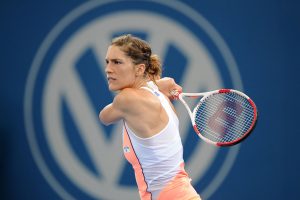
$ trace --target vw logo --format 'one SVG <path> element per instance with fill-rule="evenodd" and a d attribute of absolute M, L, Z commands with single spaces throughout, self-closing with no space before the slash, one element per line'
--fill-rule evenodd
<path fill-rule="evenodd" d="M 208 21 L 196 11 L 184 4 L 176 1 L 89 1 L 78 7 L 62 19 L 49 33 L 38 50 L 33 61 L 27 80 L 24 101 L 25 124 L 29 145 L 34 159 L 41 173 L 56 193 L 63 199 L 110 199 L 115 200 L 120 198 L 129 200 L 138 199 L 138 192 L 131 166 L 126 161 L 123 157 L 123 151 L 121 143 L 121 124 L 106 127 L 102 125 L 98 119 L 98 114 L 101 108 L 112 101 L 115 94 L 108 92 L 104 69 L 105 65 L 104 60 L 107 48 L 112 38 L 124 33 L 130 33 L 146 40 L 151 44 L 154 53 L 158 54 L 163 62 L 163 76 L 172 76 L 188 92 L 201 92 L 226 87 L 242 90 L 242 85 L 235 61 L 226 44 L 220 35 Z M 208 199 L 222 183 L 233 165 L 239 150 L 239 146 L 222 149 L 206 144 L 194 133 L 187 113 L 182 105 L 174 103 L 179 114 L 181 135 L 184 147 L 184 156 L 187 170 L 193 180 L 193 184 L 204 199 Z M 190 101 L 191 106 L 196 102 Z"/>

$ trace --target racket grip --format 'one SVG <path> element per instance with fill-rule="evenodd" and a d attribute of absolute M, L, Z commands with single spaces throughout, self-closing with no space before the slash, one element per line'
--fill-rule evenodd
<path fill-rule="evenodd" d="M 170 91 L 170 92 L 172 99 L 177 100 L 179 99 L 180 92 L 177 90 L 174 90 Z"/>

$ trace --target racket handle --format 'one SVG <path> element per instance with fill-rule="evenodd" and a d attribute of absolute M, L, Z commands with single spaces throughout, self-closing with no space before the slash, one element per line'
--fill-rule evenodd
<path fill-rule="evenodd" d="M 170 93 L 172 97 L 172 99 L 177 100 L 179 99 L 179 96 L 181 92 L 177 90 L 174 90 L 170 91 Z"/>

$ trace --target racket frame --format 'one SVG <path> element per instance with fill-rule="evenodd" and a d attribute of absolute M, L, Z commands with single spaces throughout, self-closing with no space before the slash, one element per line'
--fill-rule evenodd
<path fill-rule="evenodd" d="M 179 99 L 181 102 L 185 107 L 188 112 L 192 125 L 195 131 L 200 138 L 206 142 L 212 144 L 216 146 L 231 146 L 236 144 L 240 142 L 250 135 L 251 131 L 254 129 L 257 119 L 257 108 L 255 104 L 250 97 L 245 94 L 244 93 L 237 90 L 231 89 L 218 89 L 220 90 L 215 90 L 207 92 L 201 93 L 187 93 L 175 91 L 176 92 L 172 91 L 171 94 L 176 98 L 174 99 Z M 253 118 L 252 123 L 249 128 L 247 132 L 242 137 L 230 142 L 215 142 L 203 136 L 198 129 L 196 124 L 195 122 L 195 118 L 196 112 L 199 107 L 205 100 L 207 98 L 212 95 L 222 93 L 229 93 L 231 92 L 236 93 L 241 96 L 245 97 L 253 108 L 254 116 L 254 120 Z M 184 99 L 184 97 L 193 98 L 202 97 L 194 108 L 192 112 L 191 109 L 187 103 Z"/>

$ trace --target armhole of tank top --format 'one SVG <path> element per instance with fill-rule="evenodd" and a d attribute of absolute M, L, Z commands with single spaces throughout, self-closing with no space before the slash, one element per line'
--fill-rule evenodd
<path fill-rule="evenodd" d="M 143 138 L 137 135 L 130 127 L 126 122 L 127 121 L 123 120 L 123 125 L 126 130 L 127 130 L 128 134 L 133 136 L 137 139 L 141 140 L 145 140 L 150 139 L 156 136 L 161 133 L 161 131 L 162 131 L 169 125 L 171 120 L 171 119 L 169 118 L 173 116 L 170 116 L 167 110 L 163 105 L 163 104 L 160 99 L 159 102 L 160 100 L 160 102 L 168 117 L 168 121 L 165 127 L 160 131 L 159 132 L 152 136 L 147 138 Z M 144 87 L 139 87 L 146 90 L 153 94 L 153 96 L 157 97 L 159 99 L 159 97 L 155 95 L 155 90 L 150 89 L 152 88 Z"/>
<path fill-rule="evenodd" d="M 174 116 L 177 121 L 178 119 L 178 117 L 175 111 L 170 104 L 170 102 L 166 99 L 167 97 L 162 93 L 158 90 L 158 91 L 162 97 L 169 107 L 169 109 L 168 109 L 163 106 L 166 112 L 169 113 L 166 111 L 168 110 L 170 111 L 169 114 L 171 114 L 173 119 Z M 143 89 L 147 90 L 153 94 L 155 96 L 157 96 L 159 98 L 157 95 L 155 95 L 155 93 L 156 91 L 150 88 L 146 87 L 140 87 Z M 163 102 L 160 103 L 163 105 Z"/>

